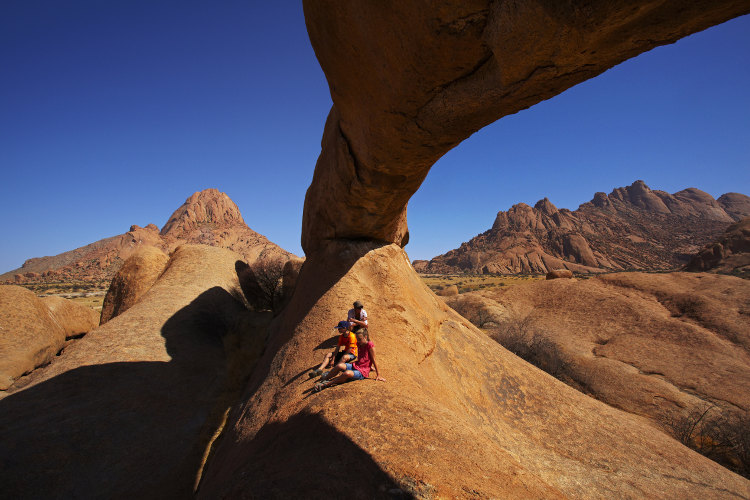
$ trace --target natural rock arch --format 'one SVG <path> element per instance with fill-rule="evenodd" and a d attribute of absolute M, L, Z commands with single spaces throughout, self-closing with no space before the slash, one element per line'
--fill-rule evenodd
<path fill-rule="evenodd" d="M 434 162 L 477 130 L 502 117 L 530 107 L 647 50 L 676 40 L 750 11 L 748 0 L 698 1 L 660 0 L 560 1 L 550 0 L 515 1 L 369 2 L 339 2 L 334 0 L 304 1 L 306 24 L 315 52 L 328 81 L 334 103 L 325 126 L 321 152 L 304 205 L 302 245 L 308 255 L 330 239 L 368 239 L 405 245 L 408 240 L 406 209 L 409 198 L 418 189 Z"/>
<path fill-rule="evenodd" d="M 392 497 L 501 498 L 730 498 L 750 495 L 749 482 L 679 444 L 646 421 L 592 399 L 519 360 L 446 306 L 419 279 L 402 248 L 408 240 L 406 205 L 437 158 L 484 125 L 550 97 L 638 53 L 750 11 L 750 1 L 696 2 L 686 6 L 677 1 L 571 1 L 485 2 L 322 1 L 304 3 L 308 30 L 335 102 L 326 123 L 321 153 L 305 202 L 302 241 L 307 256 L 290 303 L 271 325 L 268 343 L 239 404 L 234 406 L 199 483 L 198 498 L 283 497 L 288 496 L 374 498 Z M 370 327 L 388 383 L 359 381 L 313 394 L 306 373 L 322 354 L 333 324 L 355 299 L 364 301 L 370 316 Z M 550 280 L 542 286 L 566 285 L 565 280 Z M 341 490 L 342 477 L 358 478 Z"/>

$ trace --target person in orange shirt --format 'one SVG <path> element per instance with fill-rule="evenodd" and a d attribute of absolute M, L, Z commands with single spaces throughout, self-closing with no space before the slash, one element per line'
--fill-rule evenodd
<path fill-rule="evenodd" d="M 331 353 L 327 353 L 323 361 L 319 367 L 309 373 L 310 379 L 323 374 L 323 369 L 328 369 L 341 362 L 346 363 L 352 363 L 357 357 L 358 349 L 357 340 L 355 334 L 350 331 L 350 323 L 347 321 L 340 321 L 334 329 L 338 329 L 339 336 L 337 345 Z"/>

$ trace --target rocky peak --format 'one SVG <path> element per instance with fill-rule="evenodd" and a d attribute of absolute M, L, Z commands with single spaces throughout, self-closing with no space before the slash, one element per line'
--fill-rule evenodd
<path fill-rule="evenodd" d="M 716 200 L 726 212 L 728 214 L 735 220 L 739 220 L 743 218 L 745 214 L 750 214 L 750 197 L 746 195 L 738 193 L 731 192 L 722 195 Z"/>
<path fill-rule="evenodd" d="M 607 207 L 611 205 L 610 201 L 605 192 L 596 192 L 591 202 L 595 206 L 600 208 Z"/>
<path fill-rule="evenodd" d="M 550 216 L 558 211 L 557 207 L 549 201 L 551 200 L 546 197 L 540 200 L 535 204 L 534 208 L 540 211 L 544 214 Z"/>
<path fill-rule="evenodd" d="M 246 225 L 237 206 L 226 194 L 215 189 L 211 188 L 195 193 L 189 197 L 183 205 L 175 211 L 161 230 L 161 235 L 178 237 L 204 225 L 209 225 L 216 227 Z"/>
<path fill-rule="evenodd" d="M 622 202 L 627 203 L 644 210 L 660 213 L 669 213 L 670 211 L 661 198 L 655 193 L 641 180 L 637 180 L 632 185 L 622 188 L 618 188 L 612 191 L 609 196 L 610 200 L 618 200 Z"/>

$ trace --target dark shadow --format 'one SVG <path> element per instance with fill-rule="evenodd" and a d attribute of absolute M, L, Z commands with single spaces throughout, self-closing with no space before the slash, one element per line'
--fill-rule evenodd
<path fill-rule="evenodd" d="M 216 286 L 206 291 L 166 321 L 161 330 L 171 362 L 121 362 L 76 368 L 0 400 L 0 496 L 8 498 L 191 498 L 194 480 L 203 452 L 201 444 L 224 388 L 228 369 L 223 337 L 243 314 L 251 314 L 224 289 Z"/>
<path fill-rule="evenodd" d="M 410 478 L 395 479 L 378 465 L 369 454 L 317 414 L 303 412 L 290 417 L 285 423 L 267 423 L 243 450 L 242 464 L 231 473 L 231 481 L 214 481 L 212 487 L 200 488 L 198 498 L 248 498 L 281 499 L 295 498 L 318 499 L 346 498 L 354 500 L 363 499 L 410 499 L 419 494 L 419 486 L 410 486 Z"/>
<path fill-rule="evenodd" d="M 319 344 L 313 349 L 315 350 L 326 349 L 333 349 L 337 344 L 338 338 L 338 334 L 337 334 L 325 340 Z"/>
<path fill-rule="evenodd" d="M 313 365 L 313 366 L 302 371 L 297 374 L 288 380 L 282 387 L 286 387 L 296 380 L 300 378 L 302 375 L 307 374 L 319 366 L 320 365 Z M 305 377 L 303 381 L 309 380 L 311 378 L 309 377 Z"/>

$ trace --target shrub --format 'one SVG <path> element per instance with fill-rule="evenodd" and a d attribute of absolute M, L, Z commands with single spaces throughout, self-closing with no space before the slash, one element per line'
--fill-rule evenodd
<path fill-rule="evenodd" d="M 737 473 L 750 478 L 750 412 L 727 412 L 712 404 L 705 403 L 664 418 L 663 423 L 669 433 L 683 444 Z"/>
<path fill-rule="evenodd" d="M 534 324 L 533 309 L 525 315 L 513 312 L 505 320 L 501 321 L 491 334 L 491 337 L 507 349 L 526 361 L 534 365 L 558 379 L 564 374 L 564 362 L 557 346 L 549 337 L 538 330 Z"/>
<path fill-rule="evenodd" d="M 252 266 L 238 260 L 235 266 L 243 293 L 250 307 L 257 311 L 269 310 L 277 313 L 282 300 L 282 278 L 284 261 L 279 259 L 264 259 L 256 261 Z"/>

